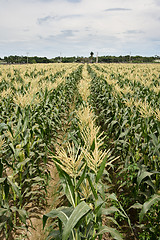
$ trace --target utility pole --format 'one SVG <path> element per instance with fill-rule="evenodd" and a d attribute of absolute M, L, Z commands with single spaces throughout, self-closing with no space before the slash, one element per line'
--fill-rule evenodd
<path fill-rule="evenodd" d="M 97 51 L 96 59 L 96 63 L 98 63 L 98 53 Z"/>

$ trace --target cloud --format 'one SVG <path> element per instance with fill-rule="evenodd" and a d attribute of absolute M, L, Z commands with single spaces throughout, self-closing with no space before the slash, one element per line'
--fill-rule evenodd
<path fill-rule="evenodd" d="M 49 22 L 54 21 L 52 20 L 58 21 L 64 19 L 68 19 L 66 18 L 71 19 L 81 17 L 83 16 L 79 14 L 70 14 L 72 15 L 68 15 L 56 16 L 49 15 L 47 16 L 42 18 L 38 18 L 37 21 L 37 22 L 39 25 Z"/>
<path fill-rule="evenodd" d="M 68 29 L 66 30 L 59 31 L 61 32 L 59 34 L 49 35 L 46 37 L 42 36 L 44 35 L 40 35 L 37 37 L 41 40 L 49 42 L 54 42 L 52 41 L 60 42 L 64 42 L 64 40 L 67 44 L 66 40 L 69 39 L 70 42 L 70 38 L 74 37 L 77 35 L 75 34 L 79 32 L 78 30 L 74 30 Z"/>
<path fill-rule="evenodd" d="M 37 23 L 40 25 L 47 22 L 54 20 L 56 17 L 52 16 L 45 16 L 47 17 L 39 18 L 37 19 Z"/>
<path fill-rule="evenodd" d="M 32 55 L 45 55 L 48 57 L 56 56 L 60 51 L 65 55 L 89 55 L 90 51 L 97 52 L 101 55 L 111 54 L 118 55 L 128 54 L 129 52 L 148 55 L 155 54 L 159 51 L 160 28 L 159 9 L 160 5 L 158 0 L 116 0 L 112 1 L 100 0 L 13 0 L 0 0 L 1 4 L 0 13 L 0 27 L 1 31 L 0 44 L 0 50 L 1 54 L 5 52 L 5 55 L 9 55 L 14 52 L 16 54 L 26 54 L 27 50 Z"/>
<path fill-rule="evenodd" d="M 159 6 L 160 6 L 160 1 L 158 0 L 154 0 L 155 4 Z"/>
<path fill-rule="evenodd" d="M 77 3 L 81 2 L 81 0 L 66 0 L 69 2 Z"/>
<path fill-rule="evenodd" d="M 61 1 L 61 2 L 64 1 L 74 3 L 78 3 L 82 1 L 83 0 L 58 0 Z M 36 1 L 39 2 L 37 1 L 42 2 L 56 2 L 57 0 L 29 0 L 32 1 Z"/>
<path fill-rule="evenodd" d="M 127 8 L 110 8 L 103 10 L 107 12 L 120 11 L 131 11 L 133 9 Z"/>
<path fill-rule="evenodd" d="M 146 33 L 144 31 L 140 30 L 127 30 L 127 31 L 123 33 L 128 34 L 141 34 Z"/>
<path fill-rule="evenodd" d="M 160 44 L 160 39 L 158 38 L 152 38 L 152 37 L 149 39 L 153 42 L 158 43 Z"/>
<path fill-rule="evenodd" d="M 67 37 L 74 36 L 74 33 L 79 32 L 78 30 L 73 30 L 67 29 L 69 30 L 62 30 L 60 35 L 59 36 L 63 37 Z"/>

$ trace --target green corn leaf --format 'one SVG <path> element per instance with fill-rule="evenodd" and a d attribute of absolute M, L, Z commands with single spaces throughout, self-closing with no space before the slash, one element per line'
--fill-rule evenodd
<path fill-rule="evenodd" d="M 94 187 L 91 180 L 89 175 L 87 175 L 87 178 L 91 188 L 93 194 L 96 200 L 98 199 L 98 196 Z"/>
<path fill-rule="evenodd" d="M 128 121 L 129 120 L 125 119 L 122 124 L 121 127 L 122 128 L 125 126 Z"/>
<path fill-rule="evenodd" d="M 15 153 L 15 149 L 13 144 L 11 142 L 9 145 L 13 153 L 14 155 Z"/>
<path fill-rule="evenodd" d="M 43 216 L 43 229 L 45 226 L 46 222 L 49 217 L 53 218 L 57 217 L 64 223 L 66 223 L 68 219 L 67 215 L 62 211 L 56 210 L 52 210 L 51 212 Z"/>
<path fill-rule="evenodd" d="M 42 182 L 40 181 L 44 182 L 46 181 L 42 178 L 37 176 L 37 177 L 32 178 L 33 181 L 38 182 Z"/>
<path fill-rule="evenodd" d="M 158 140 L 155 134 L 153 133 L 151 133 L 150 136 L 155 147 L 157 147 L 158 144 Z"/>
<path fill-rule="evenodd" d="M 138 203 L 136 203 L 132 205 L 129 209 L 133 208 L 134 209 L 142 209 L 142 204 Z"/>
<path fill-rule="evenodd" d="M 110 227 L 104 226 L 100 227 L 100 228 L 97 234 L 97 235 L 101 235 L 107 232 L 110 233 L 113 238 L 117 240 L 122 240 L 122 238 L 119 232 L 115 229 Z"/>
<path fill-rule="evenodd" d="M 105 215 L 109 215 L 113 213 L 118 212 L 122 217 L 126 218 L 126 215 L 116 207 L 112 206 L 112 207 L 105 209 L 102 210 L 102 214 Z"/>
<path fill-rule="evenodd" d="M 0 208 L 0 217 L 7 213 L 8 213 L 8 209 L 6 208 Z"/>
<path fill-rule="evenodd" d="M 113 193 L 109 195 L 108 198 L 109 198 L 118 202 L 118 200 L 115 194 Z"/>
<path fill-rule="evenodd" d="M 96 182 L 97 184 L 102 175 L 104 171 L 107 159 L 107 156 L 106 156 L 101 164 L 101 165 L 96 176 Z"/>
<path fill-rule="evenodd" d="M 7 181 L 7 178 L 5 178 L 4 185 L 5 198 L 8 198 L 9 189 L 9 185 Z"/>
<path fill-rule="evenodd" d="M 26 223 L 26 219 L 28 216 L 27 212 L 23 209 L 19 209 L 14 206 L 11 207 L 12 212 L 18 212 L 19 214 L 19 216 L 21 220 L 25 225 Z"/>
<path fill-rule="evenodd" d="M 143 182 L 145 183 L 151 187 L 153 187 L 151 188 L 155 191 L 153 192 L 156 192 L 156 187 L 154 183 L 149 179 Z"/>
<path fill-rule="evenodd" d="M 117 120 L 113 120 L 110 125 L 111 129 L 115 124 L 119 124 Z"/>
<path fill-rule="evenodd" d="M 73 207 L 75 207 L 74 194 L 74 192 L 73 185 L 72 185 L 67 181 L 64 187 L 64 190 L 67 198 Z"/>
<path fill-rule="evenodd" d="M 55 230 L 51 232 L 46 239 L 47 240 L 53 239 L 56 240 L 61 240 L 62 238 L 61 234 L 59 230 Z"/>
<path fill-rule="evenodd" d="M 68 220 L 64 228 L 64 230 L 62 236 L 62 240 L 67 240 L 69 237 L 71 233 L 71 232 L 76 225 L 82 217 L 86 215 L 91 209 L 84 201 L 80 203 L 79 203 L 74 210 Z"/>
<path fill-rule="evenodd" d="M 0 184 L 4 182 L 6 179 L 7 178 L 0 178 Z"/>
<path fill-rule="evenodd" d="M 160 195 L 156 194 L 154 194 L 151 198 L 151 199 L 147 201 L 143 204 L 142 209 L 139 215 L 139 219 L 141 223 L 142 221 L 144 216 L 151 207 L 151 206 L 157 202 L 158 201 L 160 201 Z"/>
<path fill-rule="evenodd" d="M 76 188 L 77 190 L 83 181 L 85 177 L 86 169 L 87 171 L 87 167 L 86 165 L 81 176 L 76 186 Z"/>
<path fill-rule="evenodd" d="M 74 191 L 74 187 L 71 180 L 70 176 L 65 172 L 56 164 L 55 164 L 57 168 L 59 175 L 60 178 L 63 186 L 63 188 L 67 198 L 71 204 L 71 205 L 75 207 L 75 201 L 74 203 L 75 196 Z"/>
<path fill-rule="evenodd" d="M 17 168 L 23 167 L 23 166 L 31 160 L 30 158 L 26 158 L 25 160 L 17 164 Z"/>
<path fill-rule="evenodd" d="M 120 210 L 116 207 L 113 206 L 108 208 L 103 208 L 102 210 L 102 214 L 105 215 L 109 215 L 113 213 L 117 212 Z"/>
<path fill-rule="evenodd" d="M 120 228 L 121 228 L 118 223 L 113 217 L 107 216 L 107 218 L 110 222 L 111 221 Z"/>
<path fill-rule="evenodd" d="M 1 158 L 0 160 L 0 179 L 2 177 L 3 169 L 3 164 Z"/>
<path fill-rule="evenodd" d="M 6 124 L 4 123 L 0 123 L 0 131 L 3 129 L 7 129 L 8 128 Z"/>
<path fill-rule="evenodd" d="M 45 227 L 47 219 L 50 218 L 54 218 L 58 217 L 59 218 L 62 223 L 63 221 L 64 226 L 67 222 L 69 217 L 73 211 L 73 208 L 72 207 L 68 208 L 67 207 L 65 208 L 60 207 L 62 208 L 55 209 L 44 215 L 43 216 L 43 228 Z"/>
<path fill-rule="evenodd" d="M 96 207 L 94 211 L 94 212 L 96 215 L 101 214 L 103 203 L 104 205 L 104 202 L 100 196 L 98 196 L 98 201 L 97 199 Z"/>
<path fill-rule="evenodd" d="M 132 229 L 130 220 L 127 214 L 118 200 L 115 194 L 113 194 L 115 193 L 111 194 L 107 197 L 117 202 L 119 205 L 120 211 L 118 208 L 118 212 L 120 213 L 120 215 L 127 219 L 129 225 L 131 229 Z"/>
<path fill-rule="evenodd" d="M 62 233 L 62 223 L 60 219 L 58 219 L 58 225 L 60 233 Z"/>
<path fill-rule="evenodd" d="M 129 132 L 129 129 L 127 129 L 123 132 L 121 132 L 120 136 L 119 134 L 119 139 L 127 136 Z"/>
<path fill-rule="evenodd" d="M 137 179 L 138 187 L 144 178 L 145 180 L 146 177 L 150 177 L 152 175 L 156 173 L 145 171 L 147 170 L 142 170 L 142 171 L 138 177 L 137 178 Z"/>
<path fill-rule="evenodd" d="M 17 185 L 14 183 L 8 178 L 7 179 L 8 183 L 12 186 L 13 191 L 14 191 L 20 200 L 21 202 L 22 199 L 20 191 Z"/>
<path fill-rule="evenodd" d="M 52 218 L 57 217 L 58 211 L 56 210 L 52 210 L 50 213 L 43 215 L 43 230 L 45 226 L 48 218 L 51 217 Z"/>

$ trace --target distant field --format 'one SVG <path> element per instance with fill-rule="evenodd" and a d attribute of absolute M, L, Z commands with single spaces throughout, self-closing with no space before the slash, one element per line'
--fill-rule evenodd
<path fill-rule="evenodd" d="M 11 235 L 20 239 L 20 235 L 27 237 L 27 230 L 32 218 L 32 212 L 30 206 L 39 210 L 43 209 L 43 225 L 49 217 L 53 220 L 49 230 L 50 237 L 47 239 L 99 239 L 111 238 L 118 239 L 160 239 L 160 233 L 160 96 L 160 64 L 59 64 L 0 65 L 0 221 L 0 237 L 9 239 Z M 48 188 L 51 183 L 52 170 L 55 163 L 61 182 L 58 191 L 61 198 L 57 200 L 55 195 L 48 200 Z M 51 208 L 53 200 L 56 211 L 47 215 Z M 49 200 L 50 208 L 46 207 Z"/>

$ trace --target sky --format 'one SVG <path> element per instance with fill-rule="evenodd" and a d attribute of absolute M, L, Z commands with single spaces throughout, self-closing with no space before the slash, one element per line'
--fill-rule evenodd
<path fill-rule="evenodd" d="M 160 56 L 160 0 L 0 0 L 0 57 L 12 55 L 45 56 L 48 58 L 59 56 L 65 57 L 72 56 L 90 56 L 91 50 L 95 55 L 104 56 L 110 55 L 114 56 L 125 55 Z"/>

